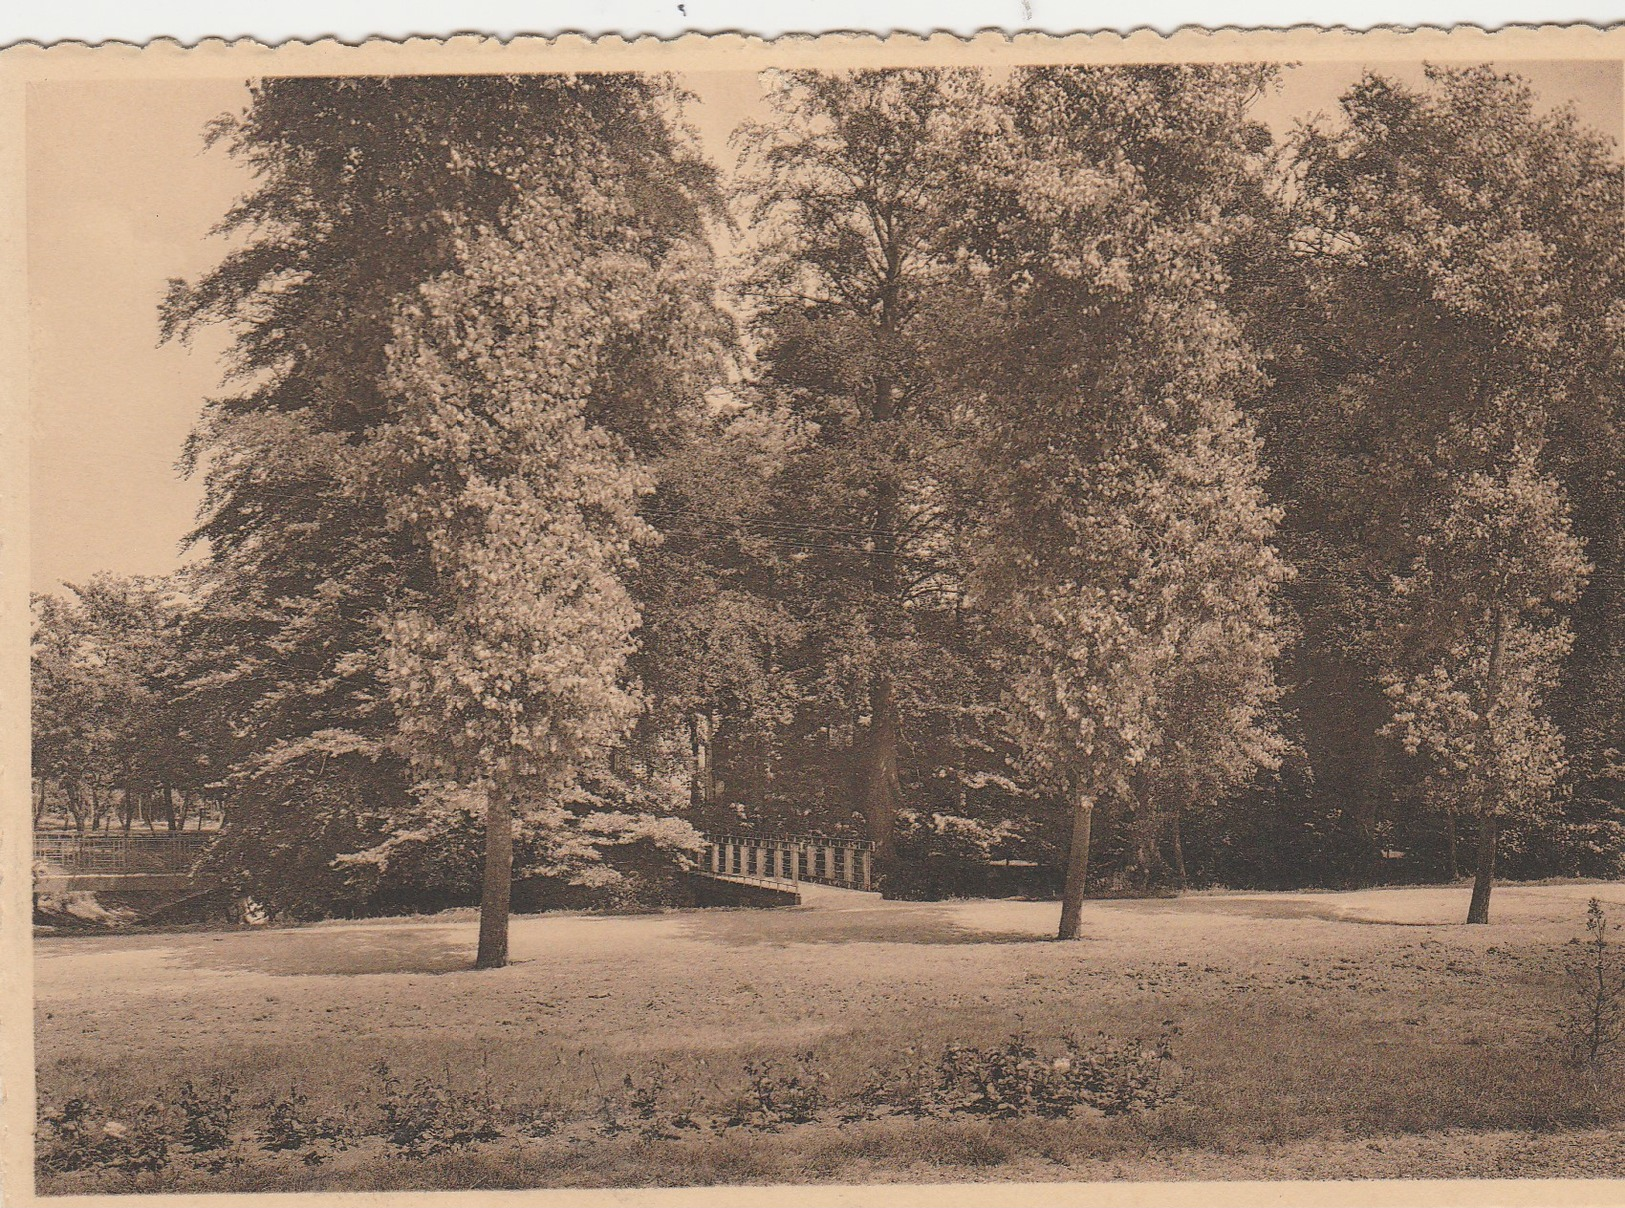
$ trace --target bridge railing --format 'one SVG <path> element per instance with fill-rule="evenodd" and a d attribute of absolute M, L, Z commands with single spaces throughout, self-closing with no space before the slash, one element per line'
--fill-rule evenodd
<path fill-rule="evenodd" d="M 868 841 L 816 836 L 782 838 L 753 835 L 704 834 L 707 846 L 702 855 L 702 870 L 717 875 L 766 883 L 795 884 L 806 881 L 864 890 L 873 889 L 873 843 Z"/>
<path fill-rule="evenodd" d="M 69 872 L 138 873 L 186 873 L 194 863 L 216 836 L 208 833 L 112 834 L 89 834 L 36 832 L 33 837 L 33 856 L 35 861 Z"/>

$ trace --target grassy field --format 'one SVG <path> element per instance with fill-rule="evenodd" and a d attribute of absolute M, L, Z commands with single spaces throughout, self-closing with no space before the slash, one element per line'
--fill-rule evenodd
<path fill-rule="evenodd" d="M 764 1182 L 1357 1177 L 1625 1177 L 1625 1096 L 1615 1079 L 1576 1072 L 1557 1060 L 1555 1019 L 1565 998 L 1563 967 L 1593 895 L 1625 922 L 1625 884 L 1498 887 L 1489 927 L 1464 927 L 1465 887 L 1313 894 L 1222 894 L 1086 904 L 1084 941 L 1053 943 L 1053 903 L 885 903 L 872 896 L 818 889 L 802 909 L 689 911 L 637 917 L 546 916 L 515 919 L 511 967 L 474 973 L 472 913 L 272 929 L 39 939 L 36 945 L 37 1064 L 42 1112 L 83 1097 L 81 1134 L 96 1134 L 104 1159 L 77 1170 L 41 1170 L 41 1192 L 650 1185 Z M 1149 1110 L 1003 1118 L 864 1110 L 865 1089 L 934 1062 L 947 1044 L 998 1046 L 1020 1032 L 1045 1054 L 1067 1033 L 1148 1042 L 1169 1032 L 1177 1094 Z M 105 1122 L 139 1134 L 191 1079 L 196 1089 L 212 1079 L 222 1148 L 144 1163 L 129 1137 L 105 1141 Z M 484 1136 L 454 1136 L 446 1120 L 469 1117 L 490 1125 Z M 792 1111 L 741 1113 L 765 1088 Z"/>

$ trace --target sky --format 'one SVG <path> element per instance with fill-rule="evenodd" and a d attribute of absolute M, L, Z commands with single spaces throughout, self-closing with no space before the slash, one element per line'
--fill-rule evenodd
<path fill-rule="evenodd" d="M 229 205 L 253 182 L 221 148 L 205 149 L 201 132 L 210 119 L 247 103 L 247 84 L 237 80 L 99 81 L 31 84 L 27 112 L 28 277 L 31 326 L 31 584 L 34 591 L 54 591 L 103 569 L 122 574 L 166 574 L 182 562 L 181 544 L 201 500 L 201 484 L 180 477 L 174 463 L 205 399 L 219 391 L 224 333 L 208 333 L 189 345 L 158 345 L 157 308 L 170 278 L 196 278 L 232 246 L 210 231 Z M 1573 104 L 1585 123 L 1624 143 L 1625 100 L 1620 63 L 1529 62 L 1496 65 L 1528 77 L 1543 105 Z M 1301 119 L 1333 113 L 1339 95 L 1368 67 L 1411 81 L 1420 80 L 1421 65 L 1332 63 L 1289 68 L 1278 91 L 1260 103 L 1256 115 L 1280 133 Z M 697 99 L 688 115 L 707 153 L 726 167 L 735 161 L 727 136 L 741 120 L 764 117 L 760 85 L 753 73 L 706 72 L 682 77 Z"/>

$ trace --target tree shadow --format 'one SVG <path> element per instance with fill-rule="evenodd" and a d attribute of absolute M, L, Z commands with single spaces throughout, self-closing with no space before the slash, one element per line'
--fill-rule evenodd
<path fill-rule="evenodd" d="M 378 927 L 347 927 L 339 928 L 316 927 L 231 934 L 227 936 L 187 936 L 184 943 L 173 945 L 175 959 L 191 968 L 256 973 L 279 977 L 322 976 L 361 976 L 396 974 L 435 975 L 473 971 L 475 946 L 470 936 L 448 934 L 444 928 Z"/>
<path fill-rule="evenodd" d="M 888 903 L 871 909 L 820 910 L 815 908 L 714 910 L 692 913 L 685 918 L 685 938 L 734 946 L 782 946 L 794 944 L 845 944 L 849 943 L 939 945 L 1046 943 L 1051 937 L 1023 931 L 990 931 L 968 926 L 953 919 L 945 903 Z"/>

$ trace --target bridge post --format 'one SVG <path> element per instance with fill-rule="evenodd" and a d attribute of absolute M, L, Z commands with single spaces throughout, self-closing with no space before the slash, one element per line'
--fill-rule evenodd
<path fill-rule="evenodd" d="M 800 883 L 800 843 L 790 843 L 789 848 L 789 854 L 792 873 L 792 883 L 798 887 Z"/>
<path fill-rule="evenodd" d="M 861 870 L 861 887 L 867 891 L 872 889 L 872 851 L 866 848 L 860 852 Z"/>

